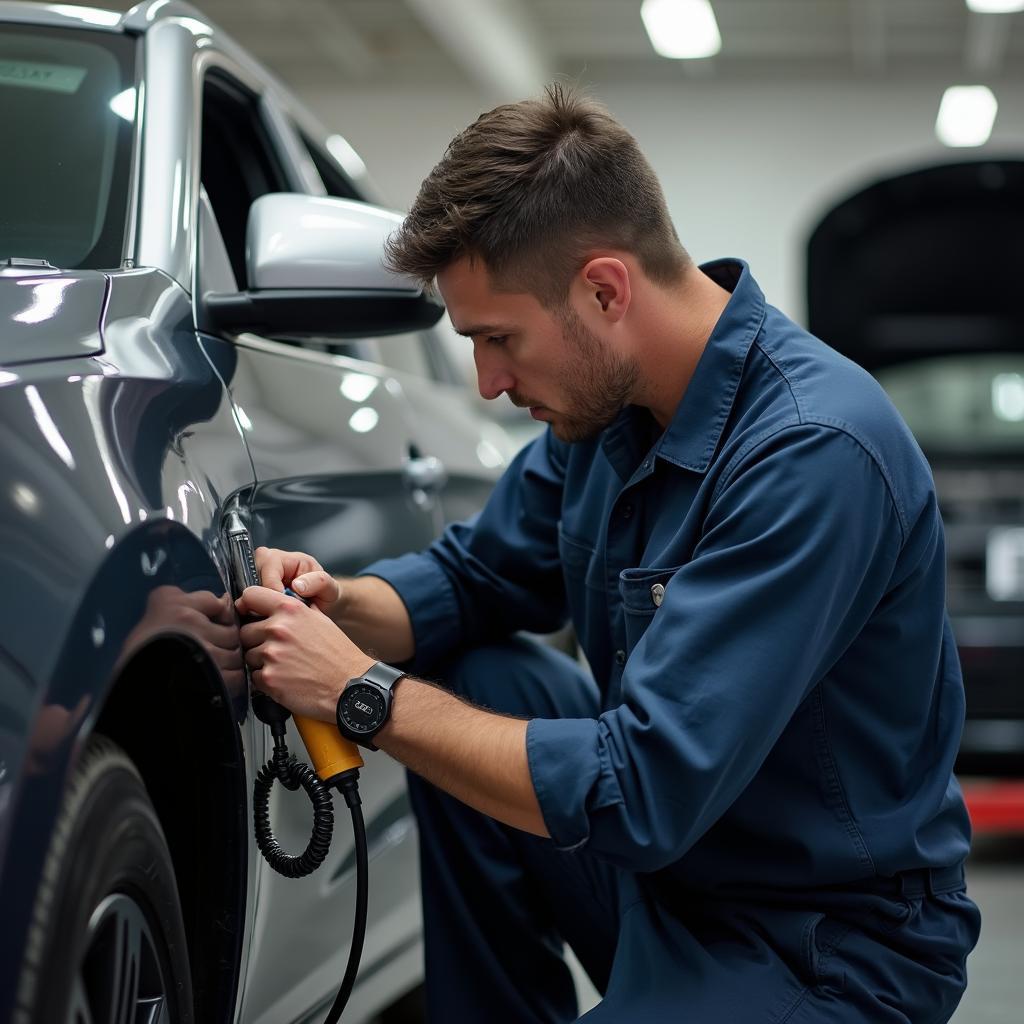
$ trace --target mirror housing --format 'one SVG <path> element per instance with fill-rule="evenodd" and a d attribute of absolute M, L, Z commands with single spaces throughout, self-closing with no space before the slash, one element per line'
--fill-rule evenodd
<path fill-rule="evenodd" d="M 217 328 L 234 333 L 250 331 L 272 337 L 301 337 L 352 338 L 410 332 L 435 325 L 445 309 L 438 299 L 428 294 L 418 282 L 389 272 L 382 264 L 385 240 L 402 222 L 402 215 L 368 204 L 348 200 L 287 193 L 264 194 L 253 203 L 248 216 L 246 254 L 249 289 L 234 294 L 212 293 L 202 296 L 207 317 Z"/>

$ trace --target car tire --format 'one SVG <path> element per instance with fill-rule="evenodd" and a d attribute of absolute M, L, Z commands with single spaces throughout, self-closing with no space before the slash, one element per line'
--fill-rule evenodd
<path fill-rule="evenodd" d="M 92 737 L 67 786 L 39 884 L 19 985 L 15 1021 L 26 1024 L 78 1024 L 83 1021 L 152 1021 L 156 1024 L 191 1024 L 193 1018 L 191 980 L 184 926 L 172 861 L 160 824 L 138 772 L 123 750 L 105 737 Z"/>

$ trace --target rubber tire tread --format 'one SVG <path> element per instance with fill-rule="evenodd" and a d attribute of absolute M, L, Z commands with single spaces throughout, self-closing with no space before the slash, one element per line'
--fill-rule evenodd
<path fill-rule="evenodd" d="M 186 937 L 172 860 L 160 823 L 139 773 L 127 754 L 112 740 L 98 735 L 91 737 L 67 784 L 42 872 L 27 938 L 12 1024 L 59 1024 L 67 1019 L 67 1009 L 91 912 L 105 897 L 114 892 L 126 892 L 142 907 L 156 942 L 163 940 L 171 1020 L 178 1024 L 193 1024 L 193 1000 Z"/>

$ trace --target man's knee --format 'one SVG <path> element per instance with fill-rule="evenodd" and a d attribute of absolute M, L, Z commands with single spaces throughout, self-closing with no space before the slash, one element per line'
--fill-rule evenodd
<path fill-rule="evenodd" d="M 517 636 L 495 644 L 464 649 L 430 675 L 442 684 L 475 704 L 506 714 L 533 717 L 596 717 L 599 712 L 598 692 L 593 679 L 576 661 L 564 653 L 530 639 Z"/>

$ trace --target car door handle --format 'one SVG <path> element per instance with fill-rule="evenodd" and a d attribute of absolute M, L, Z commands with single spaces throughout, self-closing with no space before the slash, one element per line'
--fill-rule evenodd
<path fill-rule="evenodd" d="M 441 460 L 432 456 L 418 456 L 408 458 L 403 465 L 403 478 L 407 486 L 415 492 L 419 491 L 429 495 L 434 495 L 442 489 L 447 481 L 447 472 Z"/>

